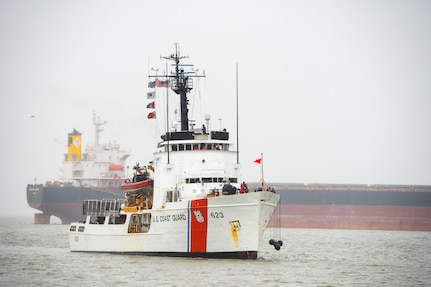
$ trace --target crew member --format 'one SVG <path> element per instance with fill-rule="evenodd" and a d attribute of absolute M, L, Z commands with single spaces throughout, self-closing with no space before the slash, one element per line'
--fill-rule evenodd
<path fill-rule="evenodd" d="M 244 180 L 241 184 L 240 189 L 240 193 L 248 193 L 248 187 L 246 183 L 245 182 Z"/>

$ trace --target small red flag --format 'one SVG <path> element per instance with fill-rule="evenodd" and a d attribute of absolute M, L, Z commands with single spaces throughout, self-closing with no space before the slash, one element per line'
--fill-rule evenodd
<path fill-rule="evenodd" d="M 261 162 L 261 158 L 259 158 L 254 161 L 254 162 L 260 164 Z"/>

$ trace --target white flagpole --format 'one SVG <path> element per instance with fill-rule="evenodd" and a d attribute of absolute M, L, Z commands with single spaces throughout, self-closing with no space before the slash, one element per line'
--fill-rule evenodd
<path fill-rule="evenodd" d="M 264 170 L 263 166 L 264 162 L 263 157 L 263 153 L 261 153 L 261 175 L 262 193 L 264 190 Z"/>

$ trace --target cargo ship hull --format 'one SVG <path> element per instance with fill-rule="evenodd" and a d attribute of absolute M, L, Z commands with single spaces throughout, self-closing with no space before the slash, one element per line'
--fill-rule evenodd
<path fill-rule="evenodd" d="M 282 196 L 270 226 L 278 226 L 288 228 L 323 228 L 387 230 L 431 231 L 431 186 L 395 186 L 327 185 L 316 186 L 298 185 L 280 185 L 275 189 Z"/>
<path fill-rule="evenodd" d="M 349 229 L 431 231 L 431 186 L 388 186 L 382 185 L 377 188 L 365 186 L 360 188 L 345 185 L 313 186 L 294 184 L 274 184 L 275 190 L 281 197 L 270 224 L 271 227 L 279 226 L 285 228 L 310 228 Z M 29 206 L 42 212 L 35 214 L 34 220 L 36 224 L 49 224 L 51 215 L 60 218 L 63 224 L 84 220 L 82 204 L 85 199 L 97 199 L 124 198 L 124 192 L 120 189 L 104 189 L 77 187 L 64 187 L 37 185 L 27 185 L 27 198 Z"/>
<path fill-rule="evenodd" d="M 116 189 L 104 189 L 79 187 L 32 185 L 27 185 L 27 201 L 30 207 L 41 211 L 41 213 L 34 213 L 34 224 L 49 224 L 52 215 L 59 218 L 62 224 L 69 224 L 72 222 L 85 220 L 82 207 L 84 200 L 88 199 L 99 198 L 99 199 L 124 198 L 124 193 L 120 188 Z"/>
<path fill-rule="evenodd" d="M 279 226 L 286 228 L 316 228 L 339 229 L 357 229 L 380 230 L 395 230 L 418 231 L 431 231 L 431 207 L 393 206 L 375 206 L 353 205 L 312 205 L 290 204 L 281 204 L 279 212 Z M 273 219 L 272 226 L 278 226 L 276 219 Z"/>

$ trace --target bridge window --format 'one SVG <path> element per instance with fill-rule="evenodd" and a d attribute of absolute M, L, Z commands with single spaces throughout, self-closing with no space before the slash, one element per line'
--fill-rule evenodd
<path fill-rule="evenodd" d="M 198 183 L 202 182 L 207 183 L 225 183 L 229 182 L 232 183 L 236 183 L 238 182 L 237 178 L 227 178 L 229 179 L 222 177 L 204 177 L 202 178 L 186 178 L 185 181 L 187 184 L 194 183 Z"/>
<path fill-rule="evenodd" d="M 198 178 L 186 178 L 186 183 L 199 183 L 200 181 L 200 179 Z"/>

